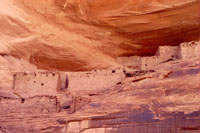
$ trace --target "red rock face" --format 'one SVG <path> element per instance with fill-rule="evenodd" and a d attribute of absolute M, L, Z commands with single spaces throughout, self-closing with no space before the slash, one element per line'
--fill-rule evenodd
<path fill-rule="evenodd" d="M 176 45 L 181 42 L 191 40 L 196 40 L 199 36 L 199 17 L 200 5 L 197 3 L 200 1 L 182 0 L 169 1 L 165 0 L 120 0 L 116 1 L 114 0 L 108 1 L 104 0 L 100 1 L 95 1 L 83 1 L 78 4 L 80 4 L 78 12 L 80 13 L 81 18 L 88 22 L 106 29 L 111 29 L 122 37 L 128 38 L 132 43 L 132 47 L 135 43 L 135 45 L 142 45 L 143 48 L 139 51 L 134 53 L 141 54 L 151 54 L 157 45 Z M 130 52 L 131 55 L 135 52 Z M 119 46 L 123 47 L 123 44 Z M 86 5 L 88 5 L 86 9 Z M 74 4 L 78 5 L 77 3 Z"/>
<path fill-rule="evenodd" d="M 194 40 L 198 40 L 200 27 L 200 7 L 199 0 L 175 0 L 171 1 L 167 0 L 103 0 L 41 0 L 12 0 L 8 1 L 1 1 L 0 4 L 1 8 L 0 13 L 1 22 L 0 41 L 0 54 L 10 54 L 20 58 L 26 59 L 37 65 L 39 68 L 63 70 L 77 71 L 80 70 L 87 70 L 110 67 L 118 65 L 114 58 L 121 56 L 140 55 L 152 55 L 160 45 L 177 45 L 181 42 Z"/>

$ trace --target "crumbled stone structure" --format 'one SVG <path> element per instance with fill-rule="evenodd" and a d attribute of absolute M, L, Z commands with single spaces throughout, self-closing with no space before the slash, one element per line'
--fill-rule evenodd
<path fill-rule="evenodd" d="M 196 58 L 200 58 L 200 42 L 196 42 L 192 41 L 192 42 L 185 43 L 181 43 L 180 46 L 161 46 L 159 47 L 157 52 L 156 52 L 155 56 L 143 57 L 141 57 L 141 62 L 140 69 L 143 70 L 149 70 L 153 68 L 155 66 L 159 64 L 170 60 L 185 59 Z"/>
<path fill-rule="evenodd" d="M 178 59 L 178 57 L 179 47 L 177 46 L 160 46 L 157 51 L 155 55 L 156 56 L 142 57 L 141 56 L 141 60 L 140 69 L 143 70 L 147 70 L 151 69 L 155 66 L 159 64 L 167 61 L 172 60 Z"/>
<path fill-rule="evenodd" d="M 14 93 L 18 95 L 23 98 L 33 97 L 37 95 L 51 95 L 53 96 L 57 94 L 61 88 L 61 78 L 59 73 L 49 72 L 38 72 L 36 73 L 16 73 L 14 76 L 14 86 L 13 84 Z"/>

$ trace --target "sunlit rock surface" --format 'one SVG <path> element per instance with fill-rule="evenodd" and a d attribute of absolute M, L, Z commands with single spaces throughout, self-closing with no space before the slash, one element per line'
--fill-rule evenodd
<path fill-rule="evenodd" d="M 167 0 L 108 0 L 110 1 L 102 0 L 44 0 L 0 0 L 0 30 L 0 54 L 5 55 L 12 55 L 18 58 L 22 58 L 36 64 L 39 68 L 63 70 L 75 71 L 82 70 L 88 70 L 113 66 L 118 66 L 115 60 L 116 57 L 134 55 L 152 55 L 159 45 L 176 45 L 184 41 L 197 40 L 199 36 L 200 20 L 200 5 L 199 0 L 175 0 L 171 1 Z"/>

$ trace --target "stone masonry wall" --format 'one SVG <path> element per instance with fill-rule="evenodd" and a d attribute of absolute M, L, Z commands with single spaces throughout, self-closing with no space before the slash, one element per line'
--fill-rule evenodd
<path fill-rule="evenodd" d="M 122 69 L 101 69 L 103 70 L 99 70 L 87 72 L 70 72 L 61 74 L 62 80 L 62 88 L 66 87 L 65 86 L 65 82 L 68 75 L 69 84 L 68 85 L 68 90 L 73 91 L 79 91 L 83 90 L 84 91 L 91 90 L 105 89 L 113 86 L 122 80 L 125 76 Z"/>
<path fill-rule="evenodd" d="M 61 80 L 60 75 L 59 73 L 47 72 L 40 72 L 36 73 L 28 73 L 30 74 L 24 73 L 18 73 L 15 75 L 14 76 L 14 86 L 13 84 L 14 93 L 15 93 L 20 96 L 24 98 L 32 97 L 38 95 L 56 95 L 60 88 L 61 84 Z"/>

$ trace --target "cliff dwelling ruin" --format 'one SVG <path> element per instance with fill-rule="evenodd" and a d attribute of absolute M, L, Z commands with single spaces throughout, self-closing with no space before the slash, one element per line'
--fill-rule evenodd
<path fill-rule="evenodd" d="M 131 70 L 132 69 L 126 69 L 126 67 L 132 67 L 128 65 L 129 66 L 124 66 L 120 68 L 103 69 L 99 70 L 84 72 L 52 72 L 48 71 L 31 73 L 16 73 L 14 76 L 14 86 L 13 88 L 15 93 L 16 93 L 22 97 L 32 97 L 38 95 L 56 95 L 60 91 L 64 90 L 75 91 L 86 91 L 93 90 L 106 89 L 115 85 L 123 80 Z M 160 46 L 154 56 L 144 57 L 134 56 L 136 57 L 128 57 L 131 59 L 129 60 L 126 59 L 127 62 L 131 62 L 135 69 L 132 70 L 132 71 L 136 71 L 140 70 L 147 71 L 153 69 L 155 66 L 171 60 L 182 60 L 190 58 L 199 58 L 199 52 L 200 42 L 190 42 L 188 43 L 182 43 L 178 46 Z"/>
<path fill-rule="evenodd" d="M 200 133 L 200 0 L 0 0 L 0 36 L 0 133 Z"/>

